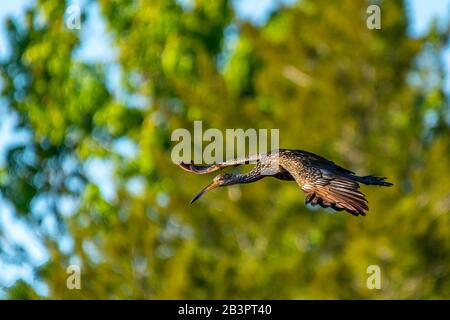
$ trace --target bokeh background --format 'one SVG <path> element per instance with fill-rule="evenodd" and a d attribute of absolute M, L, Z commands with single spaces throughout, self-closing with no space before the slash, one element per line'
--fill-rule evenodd
<path fill-rule="evenodd" d="M 357 299 L 413 299 L 450 299 L 450 105 L 450 52 L 448 47 L 450 1 L 403 1 L 245 0 L 37 1 L 1 1 L 0 7 L 0 297 L 14 299 L 67 298 L 140 299 L 188 298 Z M 265 179 L 254 184 L 215 190 L 191 206 L 188 200 L 212 178 L 188 174 L 171 163 L 171 132 L 178 127 L 192 129 L 193 120 L 202 120 L 204 128 L 280 128 L 280 147 L 310 150 L 358 172 L 388 176 L 394 188 L 362 187 L 370 202 L 370 212 L 363 218 L 304 206 L 304 197 L 295 183 Z M 65 27 L 65 9 L 71 4 L 79 4 L 83 13 L 80 31 Z M 366 28 L 366 9 L 371 3 L 381 6 L 381 31 Z M 67 290 L 67 266 L 75 264 L 81 267 L 81 290 Z M 380 266 L 382 289 L 370 291 L 366 285 L 368 265 Z"/>

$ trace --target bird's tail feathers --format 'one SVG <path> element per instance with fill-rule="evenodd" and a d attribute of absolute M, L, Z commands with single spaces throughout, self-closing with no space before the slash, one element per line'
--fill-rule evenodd
<path fill-rule="evenodd" d="M 388 179 L 386 178 L 388 177 L 383 177 L 368 175 L 370 176 L 357 176 L 351 177 L 355 180 L 364 184 L 369 185 L 374 185 L 385 186 L 389 187 L 394 185 L 393 184 L 384 180 Z"/>

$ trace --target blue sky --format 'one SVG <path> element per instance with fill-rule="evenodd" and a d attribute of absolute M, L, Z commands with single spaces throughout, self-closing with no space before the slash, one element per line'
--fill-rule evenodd
<path fill-rule="evenodd" d="M 94 4 L 91 17 L 82 28 L 82 41 L 83 45 L 77 53 L 78 57 L 87 62 L 106 62 L 110 64 L 109 71 L 111 88 L 118 89 L 118 75 L 117 68 L 114 64 L 116 53 L 111 45 L 111 40 L 106 31 L 99 14 L 98 9 Z M 23 223 L 15 219 L 11 208 L 0 195 L 0 224 L 3 228 L 7 240 L 0 238 L 0 246 L 8 247 L 8 241 L 21 243 L 29 253 L 32 258 L 32 262 L 36 265 L 44 262 L 47 258 L 45 251 L 38 243 Z M 424 33 L 433 17 L 437 17 L 441 19 L 450 18 L 450 0 L 410 0 L 406 2 L 409 7 L 409 13 L 413 23 L 410 32 L 411 36 L 417 36 Z M 294 2 L 294 0 L 233 0 L 239 17 L 253 21 L 255 24 L 263 23 L 270 13 L 280 3 L 287 3 Z M 14 116 L 6 113 L 4 109 L 4 105 L 0 97 L 0 167 L 4 162 L 4 151 L 9 145 L 25 140 L 26 136 L 13 131 L 15 120 Z M 8 16 L 18 16 L 35 1 L 29 0 L 0 1 L 0 59 L 8 54 L 8 50 L 4 22 Z M 45 294 L 46 290 L 45 286 L 33 280 L 32 266 L 10 266 L 0 260 L 0 282 L 10 286 L 17 278 L 23 278 L 34 285 L 40 292 Z M 93 180 L 101 186 L 106 197 L 111 194 L 113 184 L 107 173 L 112 171 L 103 163 L 99 164 L 94 160 L 89 163 L 87 170 Z M 445 55 L 447 80 L 446 84 L 447 92 L 450 92 L 450 49 L 447 49 Z M 68 2 L 83 4 L 83 0 Z M 124 153 L 129 152 L 128 148 L 124 148 Z M 178 0 L 187 4 L 188 0 Z M 2 296 L 2 292 L 0 287 L 0 299 Z M 119 149 L 125 146 L 118 146 Z"/>

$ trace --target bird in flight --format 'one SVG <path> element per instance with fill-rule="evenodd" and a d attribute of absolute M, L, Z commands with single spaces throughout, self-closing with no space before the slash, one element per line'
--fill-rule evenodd
<path fill-rule="evenodd" d="M 385 181 L 386 177 L 370 176 L 358 176 L 353 172 L 337 165 L 333 162 L 315 154 L 306 151 L 290 149 L 277 149 L 264 154 L 257 154 L 242 158 L 230 160 L 207 166 L 194 165 L 181 162 L 179 166 L 186 171 L 198 174 L 207 174 L 228 167 L 245 164 L 256 163 L 255 167 L 247 173 L 241 174 L 220 173 L 214 179 L 191 200 L 191 204 L 208 191 L 220 187 L 238 184 L 255 182 L 267 176 L 271 176 L 280 180 L 295 181 L 306 195 L 305 204 L 318 205 L 324 208 L 329 207 L 337 211 L 344 210 L 356 216 L 361 215 L 365 216 L 368 209 L 368 203 L 364 195 L 359 189 L 359 182 L 368 185 L 390 186 L 394 184 Z"/>

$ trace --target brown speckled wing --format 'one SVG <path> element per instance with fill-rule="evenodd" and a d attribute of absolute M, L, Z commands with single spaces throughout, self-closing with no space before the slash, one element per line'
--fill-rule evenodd
<path fill-rule="evenodd" d="M 223 168 L 224 168 L 224 166 L 220 166 L 220 164 L 216 164 L 207 166 L 196 165 L 192 162 L 190 163 L 186 163 L 182 162 L 178 165 L 184 170 L 192 173 L 201 174 L 205 174 L 209 173 L 214 172 Z"/>
<path fill-rule="evenodd" d="M 368 203 L 364 196 L 359 190 L 359 184 L 348 176 L 342 170 L 334 170 L 330 167 L 330 163 L 324 163 L 321 165 L 320 161 L 312 161 L 302 158 L 291 158 L 283 160 L 280 164 L 293 176 L 297 183 L 306 194 L 305 202 L 314 206 L 319 205 L 325 208 L 328 207 L 338 211 L 344 210 L 354 215 L 365 215 L 364 210 L 368 210 Z"/>
<path fill-rule="evenodd" d="M 233 166 L 235 167 L 244 164 L 249 164 L 254 163 L 260 159 L 260 155 L 256 154 L 257 155 L 252 155 L 248 157 L 241 158 L 228 160 L 227 161 L 211 165 L 205 165 L 207 166 L 199 165 L 195 165 L 192 160 L 191 163 L 186 163 L 182 162 L 178 164 L 183 170 L 193 173 L 200 174 L 206 174 L 214 172 L 227 167 Z"/>

